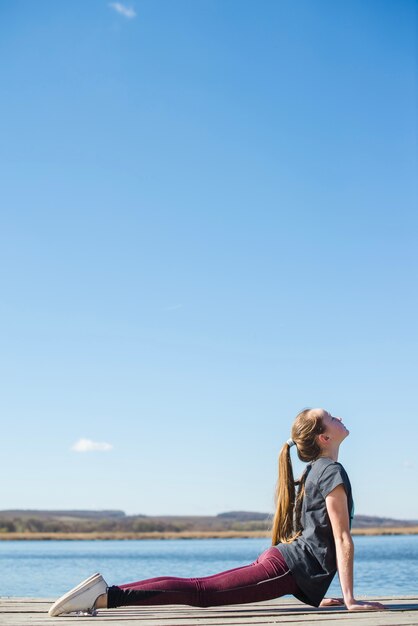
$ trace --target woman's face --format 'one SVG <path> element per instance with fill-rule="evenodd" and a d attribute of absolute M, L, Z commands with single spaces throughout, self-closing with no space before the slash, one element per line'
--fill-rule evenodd
<path fill-rule="evenodd" d="M 322 422 L 325 428 L 324 433 L 326 435 L 335 443 L 341 443 L 349 434 L 349 430 L 345 426 L 343 422 L 341 417 L 337 417 L 332 415 L 327 411 L 323 410 L 322 418 Z"/>

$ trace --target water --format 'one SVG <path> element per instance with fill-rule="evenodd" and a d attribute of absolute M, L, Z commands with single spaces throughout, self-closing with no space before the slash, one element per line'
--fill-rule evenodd
<path fill-rule="evenodd" d="M 53 598 L 62 594 L 75 584 L 92 573 L 100 571 L 109 584 L 119 584 L 162 575 L 185 576 L 205 576 L 252 562 L 269 544 L 267 539 L 210 539 L 206 540 L 92 541 L 0 541 L 0 596 Z M 354 537 L 356 551 L 355 580 L 355 593 L 359 596 L 387 596 L 418 595 L 418 535 L 401 536 Z M 337 576 L 327 594 L 341 596 Z"/>

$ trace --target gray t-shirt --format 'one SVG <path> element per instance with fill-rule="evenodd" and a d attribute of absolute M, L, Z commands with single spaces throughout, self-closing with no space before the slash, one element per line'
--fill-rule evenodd
<path fill-rule="evenodd" d="M 354 509 L 350 482 L 347 473 L 341 464 L 328 458 L 320 458 L 307 466 L 308 473 L 305 484 L 305 493 L 302 506 L 301 523 L 303 530 L 301 535 L 291 543 L 281 543 L 276 546 L 282 554 L 298 585 L 300 593 L 295 594 L 297 598 L 308 604 L 319 606 L 337 570 L 335 545 L 330 520 L 327 512 L 325 498 L 338 485 L 343 484 L 347 493 L 350 527 Z"/>

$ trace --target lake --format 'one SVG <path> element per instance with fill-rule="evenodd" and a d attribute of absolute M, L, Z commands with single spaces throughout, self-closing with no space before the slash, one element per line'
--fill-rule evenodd
<path fill-rule="evenodd" d="M 55 598 L 92 573 L 100 571 L 109 584 L 121 584 L 147 578 L 166 575 L 192 577 L 209 575 L 253 562 L 264 549 L 269 547 L 268 539 L 257 539 L 149 540 L 135 541 L 10 541 L 0 540 L 0 596 Z M 391 596 L 416 595 L 418 590 L 418 535 L 354 537 L 356 554 L 355 563 L 355 592 L 358 596 L 365 595 Z M 333 582 L 328 595 L 341 595 L 337 576 Z"/>

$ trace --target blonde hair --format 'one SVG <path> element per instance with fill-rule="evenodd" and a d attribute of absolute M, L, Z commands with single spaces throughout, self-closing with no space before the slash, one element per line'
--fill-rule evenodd
<path fill-rule="evenodd" d="M 272 545 L 279 543 L 289 543 L 296 539 L 302 532 L 300 520 L 305 489 L 305 481 L 310 469 L 309 465 L 298 481 L 294 481 L 293 470 L 290 455 L 290 446 L 286 441 L 281 450 L 279 456 L 279 473 L 276 491 L 276 509 L 273 521 L 272 532 Z M 325 429 L 322 420 L 322 415 L 311 409 L 305 409 L 296 416 L 291 432 L 291 436 L 296 445 L 299 459 L 304 462 L 311 462 L 320 456 L 321 449 L 317 441 L 317 435 L 323 433 Z"/>

